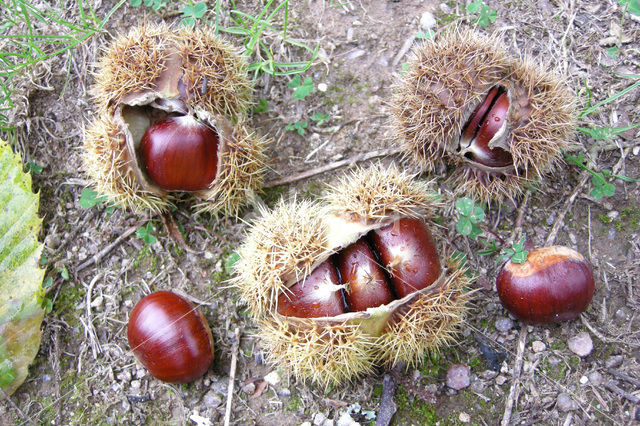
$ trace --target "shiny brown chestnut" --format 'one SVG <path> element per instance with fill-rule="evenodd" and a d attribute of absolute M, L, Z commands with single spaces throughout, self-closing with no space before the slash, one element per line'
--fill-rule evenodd
<path fill-rule="evenodd" d="M 193 191 L 204 190 L 214 181 L 217 172 L 219 135 L 216 131 L 190 115 L 170 117 L 155 123 L 146 130 L 141 141 L 140 148 L 146 171 L 149 177 L 160 187 L 166 190 Z"/>
<path fill-rule="evenodd" d="M 213 339 L 207 321 L 201 313 L 193 304 L 177 294 L 167 291 L 159 291 L 150 294 L 139 301 L 132 311 L 129 319 L 127 332 L 129 344 L 137 359 L 147 368 L 151 375 L 160 380 L 173 383 L 185 383 L 194 381 L 204 375 L 213 361 L 214 357 Z"/>
<path fill-rule="evenodd" d="M 529 251 L 527 259 L 522 265 L 510 261 L 504 264 L 497 277 L 497 289 L 500 300 L 507 310 L 520 320 L 532 324 L 544 324 L 575 319 L 578 315 L 586 310 L 594 294 L 594 279 L 591 265 L 578 251 L 562 246 L 550 246 Z"/>

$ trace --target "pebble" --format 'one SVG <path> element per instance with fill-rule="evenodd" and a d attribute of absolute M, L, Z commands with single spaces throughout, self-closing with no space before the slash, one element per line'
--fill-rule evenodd
<path fill-rule="evenodd" d="M 440 10 L 444 13 L 447 14 L 451 14 L 453 13 L 453 9 L 446 3 L 441 3 L 439 6 Z"/>
<path fill-rule="evenodd" d="M 464 412 L 461 412 L 459 415 L 459 420 L 463 423 L 468 423 L 471 421 L 471 417 L 468 413 Z"/>
<path fill-rule="evenodd" d="M 586 357 L 592 352 L 593 348 L 593 343 L 591 338 L 589 334 L 585 332 L 581 332 L 568 340 L 568 346 L 571 351 L 577 355 L 581 357 Z"/>
<path fill-rule="evenodd" d="M 325 83 L 319 83 L 317 87 L 318 91 L 322 92 L 326 92 L 328 89 L 328 85 Z"/>
<path fill-rule="evenodd" d="M 578 408 L 578 404 L 566 393 L 560 393 L 557 398 L 556 402 L 556 406 L 560 411 L 564 412 L 576 410 Z"/>
<path fill-rule="evenodd" d="M 93 308 L 99 309 L 101 308 L 104 301 L 104 299 L 102 295 L 101 295 L 92 300 L 92 301 L 90 305 Z"/>
<path fill-rule="evenodd" d="M 594 372 L 589 373 L 588 378 L 589 382 L 594 386 L 597 387 L 601 385 L 603 380 L 603 377 L 601 373 L 597 371 L 592 371 Z"/>
<path fill-rule="evenodd" d="M 514 327 L 514 323 L 510 318 L 506 317 L 501 317 L 496 320 L 495 325 L 496 329 L 501 332 L 506 332 L 510 330 Z"/>
<path fill-rule="evenodd" d="M 619 214 L 619 212 L 614 210 L 607 212 L 607 216 L 610 220 L 614 220 L 618 218 Z"/>
<path fill-rule="evenodd" d="M 625 358 L 621 355 L 617 355 L 613 356 L 610 356 L 605 362 L 605 366 L 608 368 L 615 368 L 619 367 L 622 363 L 624 359 Z"/>
<path fill-rule="evenodd" d="M 620 308 L 622 309 L 618 309 L 615 313 L 615 316 L 618 321 L 625 321 L 629 318 L 628 317 L 626 310 L 624 308 Z"/>
<path fill-rule="evenodd" d="M 203 405 L 206 407 L 210 407 L 215 408 L 221 405 L 222 404 L 222 400 L 220 396 L 216 392 L 212 391 L 208 391 L 204 396 L 202 400 Z"/>
<path fill-rule="evenodd" d="M 136 390 L 140 389 L 141 385 L 141 384 L 140 380 L 132 380 L 130 383 L 131 388 L 132 390 Z"/>
<path fill-rule="evenodd" d="M 485 380 L 490 380 L 494 378 L 498 375 L 498 372 L 493 370 L 488 369 L 480 373 L 480 377 Z"/>
<path fill-rule="evenodd" d="M 346 59 L 349 60 L 358 58 L 364 55 L 365 55 L 366 52 L 365 51 L 361 49 L 358 49 L 351 52 L 351 53 L 347 55 Z"/>
<path fill-rule="evenodd" d="M 136 371 L 135 375 L 137 379 L 140 379 L 146 376 L 146 370 L 143 368 L 138 368 Z"/>
<path fill-rule="evenodd" d="M 507 378 L 504 376 L 501 375 L 497 376 L 495 380 L 496 384 L 500 386 L 507 382 Z"/>
<path fill-rule="evenodd" d="M 132 377 L 130 372 L 128 371 L 130 370 L 125 370 L 122 372 L 117 374 L 116 378 L 120 381 L 127 382 L 131 381 Z"/>
<path fill-rule="evenodd" d="M 640 153 L 640 144 L 639 146 L 635 146 L 632 150 L 633 155 L 636 156 Z"/>
<path fill-rule="evenodd" d="M 426 31 L 432 28 L 436 25 L 436 20 L 433 14 L 432 13 L 427 11 L 422 14 L 420 20 L 420 28 L 424 31 Z"/>
<path fill-rule="evenodd" d="M 327 419 L 326 415 L 323 413 L 316 413 L 313 418 L 313 425 L 315 426 L 319 426 L 323 424 Z"/>
<path fill-rule="evenodd" d="M 579 381 L 583 385 L 587 384 L 589 380 L 587 376 L 582 376 Z"/>
<path fill-rule="evenodd" d="M 469 386 L 470 382 L 470 369 L 467 365 L 461 364 L 453 364 L 449 369 L 447 373 L 447 377 L 446 382 L 447 386 L 455 390 L 460 390 L 465 388 Z"/>
<path fill-rule="evenodd" d="M 278 396 L 283 397 L 288 397 L 291 395 L 291 391 L 287 388 L 283 388 L 277 392 Z"/>
<path fill-rule="evenodd" d="M 355 421 L 348 412 L 344 412 L 340 417 L 336 423 L 336 426 L 360 426 L 360 423 Z"/>
<path fill-rule="evenodd" d="M 249 395 L 253 394 L 255 391 L 255 387 L 256 389 L 255 383 L 251 382 L 252 383 L 248 383 L 241 388 L 242 392 Z"/>
<path fill-rule="evenodd" d="M 274 386 L 277 385 L 280 381 L 280 377 L 277 371 L 273 371 L 264 376 L 264 380 L 270 385 Z"/>
<path fill-rule="evenodd" d="M 301 422 L 300 426 L 312 426 L 311 422 L 306 421 L 302 423 Z"/>
<path fill-rule="evenodd" d="M 542 352 L 546 350 L 546 345 L 541 341 L 537 340 L 532 343 L 532 348 L 533 352 L 537 353 Z"/>

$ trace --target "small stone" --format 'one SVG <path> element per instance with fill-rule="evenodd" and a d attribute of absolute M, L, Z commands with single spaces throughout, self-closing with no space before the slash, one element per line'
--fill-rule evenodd
<path fill-rule="evenodd" d="M 493 370 L 492 370 L 489 369 L 484 371 L 479 374 L 482 379 L 486 380 L 490 380 L 494 378 L 498 375 L 498 372 Z"/>
<path fill-rule="evenodd" d="M 632 152 L 634 156 L 638 156 L 640 153 L 640 145 L 636 146 L 632 149 Z"/>
<path fill-rule="evenodd" d="M 623 308 L 616 310 L 615 315 L 616 319 L 621 322 L 626 321 L 628 318 L 627 311 Z"/>
<path fill-rule="evenodd" d="M 92 300 L 92 301 L 90 305 L 93 309 L 94 308 L 98 309 L 102 307 L 104 300 L 103 296 L 101 295 Z"/>
<path fill-rule="evenodd" d="M 436 20 L 433 14 L 432 13 L 427 11 L 422 14 L 420 20 L 420 26 L 421 30 L 426 31 L 427 31 L 432 28 L 436 25 Z"/>
<path fill-rule="evenodd" d="M 137 379 L 141 379 L 146 376 L 147 373 L 145 369 L 143 368 L 138 368 L 136 371 L 135 375 Z"/>
<path fill-rule="evenodd" d="M 569 339 L 568 344 L 569 349 L 578 356 L 582 357 L 586 357 L 592 352 L 593 348 L 593 343 L 591 338 L 589 334 L 585 332 L 582 332 L 577 335 Z"/>
<path fill-rule="evenodd" d="M 613 220 L 617 219 L 619 215 L 619 212 L 614 210 L 610 211 L 607 214 L 608 219 Z"/>
<path fill-rule="evenodd" d="M 130 372 L 127 370 L 125 370 L 120 373 L 117 374 L 116 378 L 120 381 L 124 382 L 128 382 L 131 381 L 132 377 Z"/>
<path fill-rule="evenodd" d="M 471 417 L 468 413 L 464 412 L 461 412 L 459 415 L 459 420 L 463 423 L 468 423 L 471 421 Z"/>
<path fill-rule="evenodd" d="M 640 421 L 640 407 L 638 407 L 635 413 L 635 419 L 636 421 Z"/>
<path fill-rule="evenodd" d="M 288 397 L 291 395 L 291 391 L 287 388 L 283 388 L 277 392 L 278 396 L 283 397 Z"/>
<path fill-rule="evenodd" d="M 323 413 L 316 413 L 314 417 L 313 418 L 313 425 L 315 426 L 319 426 L 323 424 L 327 419 L 326 415 Z"/>
<path fill-rule="evenodd" d="M 353 51 L 346 56 L 346 59 L 349 60 L 356 59 L 364 55 L 365 55 L 366 52 L 365 51 L 361 49 L 358 49 Z"/>
<path fill-rule="evenodd" d="M 557 398 L 556 402 L 556 406 L 560 411 L 564 412 L 576 410 L 578 408 L 578 404 L 566 393 L 560 393 Z"/>
<path fill-rule="evenodd" d="M 439 6 L 440 9 L 443 13 L 448 14 L 448 15 L 453 13 L 453 9 L 446 3 L 441 3 Z"/>
<path fill-rule="evenodd" d="M 221 405 L 222 403 L 222 398 L 215 392 L 211 390 L 204 395 L 204 396 L 202 400 L 202 404 L 206 407 L 209 408 L 215 408 Z"/>
<path fill-rule="evenodd" d="M 311 422 L 306 421 L 302 423 L 301 422 L 300 426 L 312 426 Z"/>
<path fill-rule="evenodd" d="M 610 356 L 605 362 L 605 366 L 608 368 L 615 368 L 619 367 L 622 363 L 624 359 L 625 358 L 621 355 L 617 355 L 613 356 Z"/>
<path fill-rule="evenodd" d="M 594 371 L 590 373 L 589 372 L 588 379 L 591 385 L 597 387 L 601 385 L 603 380 L 603 377 L 601 373 L 597 371 Z"/>
<path fill-rule="evenodd" d="M 140 380 L 132 380 L 130 384 L 132 390 L 136 390 L 140 389 L 141 385 L 141 384 Z"/>
<path fill-rule="evenodd" d="M 583 385 L 587 384 L 589 380 L 587 376 L 582 376 L 579 381 Z"/>
<path fill-rule="evenodd" d="M 496 329 L 501 332 L 506 332 L 510 330 L 514 327 L 514 323 L 510 318 L 506 317 L 501 317 L 496 320 L 495 325 Z"/>
<path fill-rule="evenodd" d="M 241 389 L 243 393 L 250 395 L 254 393 L 256 388 L 255 383 L 251 382 L 244 385 Z"/>
<path fill-rule="evenodd" d="M 469 386 L 470 382 L 470 369 L 467 365 L 461 364 L 453 364 L 449 369 L 447 373 L 447 377 L 446 382 L 447 386 L 455 390 L 460 390 L 465 388 Z"/>
<path fill-rule="evenodd" d="M 347 42 L 351 42 L 353 39 L 354 30 L 353 28 L 349 28 L 347 31 L 347 35 L 346 36 Z"/>
<path fill-rule="evenodd" d="M 348 412 L 344 412 L 336 422 L 336 426 L 360 426 L 360 423 L 356 422 L 351 416 Z"/>
<path fill-rule="evenodd" d="M 280 378 L 278 373 L 276 372 L 278 371 L 273 371 L 264 376 L 264 380 L 270 385 L 274 386 L 278 384 L 280 382 Z"/>
<path fill-rule="evenodd" d="M 507 382 L 507 378 L 505 376 L 499 375 L 498 375 L 495 380 L 495 381 L 498 386 L 502 386 L 503 384 Z"/>
<path fill-rule="evenodd" d="M 574 246 L 577 244 L 577 238 L 575 234 L 573 233 L 569 233 L 569 238 L 571 242 Z"/>
<path fill-rule="evenodd" d="M 541 341 L 537 340 L 532 343 L 532 350 L 536 353 L 542 352 L 546 350 L 546 345 Z"/>
<path fill-rule="evenodd" d="M 320 92 L 326 92 L 328 89 L 328 87 L 326 83 L 319 83 L 317 87 Z"/>

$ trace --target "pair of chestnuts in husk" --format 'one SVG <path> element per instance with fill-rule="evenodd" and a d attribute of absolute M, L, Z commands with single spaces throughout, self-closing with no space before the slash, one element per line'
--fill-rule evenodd
<path fill-rule="evenodd" d="M 163 24 L 143 24 L 114 40 L 97 65 L 95 85 L 92 89 L 97 108 L 96 117 L 86 130 L 83 154 L 85 171 L 97 190 L 115 204 L 135 210 L 165 211 L 176 199 L 176 193 L 186 192 L 199 200 L 198 209 L 215 213 L 235 214 L 253 191 L 261 187 L 265 158 L 265 141 L 248 128 L 245 122 L 246 111 L 250 103 L 251 87 L 244 61 L 231 45 L 221 39 L 210 29 L 175 29 Z"/>

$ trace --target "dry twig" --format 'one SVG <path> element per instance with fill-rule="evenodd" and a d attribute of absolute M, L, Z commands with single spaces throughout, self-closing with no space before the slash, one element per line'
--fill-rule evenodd
<path fill-rule="evenodd" d="M 231 413 L 234 388 L 238 354 L 240 338 L 240 331 L 239 327 L 236 327 L 234 333 L 234 342 L 232 352 L 232 356 L 229 379 L 226 408 L 224 422 L 224 426 L 229 426 L 230 424 Z"/>

